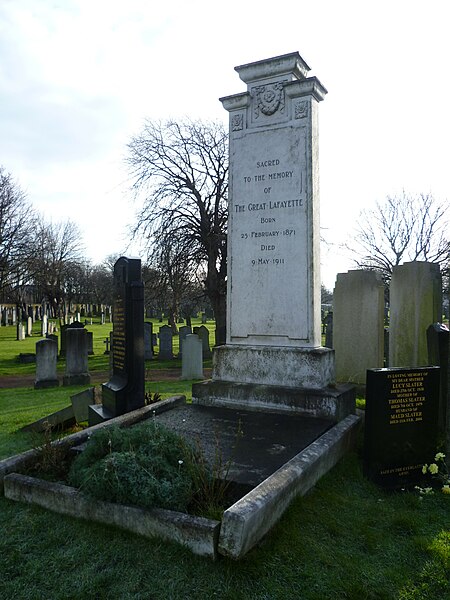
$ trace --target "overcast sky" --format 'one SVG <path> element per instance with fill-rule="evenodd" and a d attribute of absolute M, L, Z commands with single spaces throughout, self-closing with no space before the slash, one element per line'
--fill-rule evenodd
<path fill-rule="evenodd" d="M 337 274 L 352 267 L 351 261 L 338 246 L 349 239 L 360 210 L 404 189 L 410 193 L 431 192 L 442 202 L 450 198 L 450 129 L 449 38 L 450 8 L 447 0 L 414 1 L 302 0 L 280 2 L 252 1 L 173 0 L 164 3 L 145 0 L 0 0 L 0 165 L 13 174 L 35 207 L 55 221 L 72 218 L 83 230 L 87 257 L 99 263 L 109 254 L 121 253 L 127 245 L 126 224 L 132 222 L 135 211 L 124 161 L 127 143 L 140 129 L 144 120 L 188 117 L 227 122 L 228 115 L 217 98 L 246 90 L 233 67 L 297 50 L 329 92 L 320 108 L 321 226 L 329 246 L 322 251 L 322 280 L 332 289 Z"/>

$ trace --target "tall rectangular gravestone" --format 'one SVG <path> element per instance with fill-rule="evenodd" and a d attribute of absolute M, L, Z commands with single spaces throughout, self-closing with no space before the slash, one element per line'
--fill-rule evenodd
<path fill-rule="evenodd" d="M 144 386 L 145 374 L 144 351 L 144 289 L 141 273 L 141 263 L 140 259 L 121 257 L 114 265 L 114 289 L 115 299 L 113 313 L 112 352 L 112 376 L 110 380 L 102 385 L 102 404 L 89 406 L 89 424 L 92 425 L 123 414 L 144 406 Z"/>
<path fill-rule="evenodd" d="M 321 328 L 318 139 L 318 106 L 328 92 L 316 77 L 308 77 L 309 66 L 297 52 L 236 67 L 236 71 L 247 86 L 248 91 L 220 99 L 229 114 L 229 150 L 230 154 L 227 280 L 227 344 L 214 348 L 212 381 L 193 386 L 193 402 L 216 401 L 222 405 L 245 407 L 255 405 L 255 393 L 260 394 L 258 405 L 273 409 L 290 410 L 315 416 L 326 416 L 339 420 L 354 409 L 354 393 L 348 385 L 344 391 L 330 387 L 334 382 L 334 351 L 321 346 Z M 239 399 L 235 396 L 238 383 Z"/>

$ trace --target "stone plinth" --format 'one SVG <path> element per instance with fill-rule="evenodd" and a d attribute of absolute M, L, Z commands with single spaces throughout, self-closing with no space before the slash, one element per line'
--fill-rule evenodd
<path fill-rule="evenodd" d="M 293 388 L 302 387 L 314 389 L 320 389 L 334 384 L 334 350 L 322 347 L 314 349 L 306 348 L 261 347 L 224 345 L 214 349 L 212 379 L 223 381 L 289 387 Z"/>

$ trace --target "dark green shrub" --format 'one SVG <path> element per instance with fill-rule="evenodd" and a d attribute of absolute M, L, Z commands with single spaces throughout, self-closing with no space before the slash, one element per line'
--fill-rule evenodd
<path fill-rule="evenodd" d="M 148 508 L 155 507 L 186 511 L 193 494 L 193 465 L 186 466 L 192 459 L 192 450 L 180 436 L 160 425 L 150 422 L 146 422 L 131 428 L 125 429 L 109 427 L 99 430 L 90 439 L 85 450 L 74 460 L 69 475 L 69 482 L 95 498 L 117 503 L 134 504 Z"/>

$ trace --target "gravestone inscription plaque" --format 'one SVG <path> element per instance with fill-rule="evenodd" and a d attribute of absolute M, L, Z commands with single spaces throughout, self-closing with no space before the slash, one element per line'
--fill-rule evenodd
<path fill-rule="evenodd" d="M 113 314 L 112 353 L 112 375 L 109 382 L 102 384 L 102 405 L 90 406 L 89 421 L 91 425 L 136 409 L 144 406 L 144 384 L 145 374 L 144 351 L 144 291 L 141 273 L 141 263 L 140 259 L 120 257 L 114 267 L 114 288 L 115 298 Z"/>
<path fill-rule="evenodd" d="M 367 477 L 383 487 L 393 489 L 406 487 L 420 483 L 423 479 L 422 468 L 424 464 L 432 462 L 437 451 L 438 437 L 439 385 L 439 367 L 410 368 L 371 369 L 367 371 L 364 449 L 364 472 Z"/>

